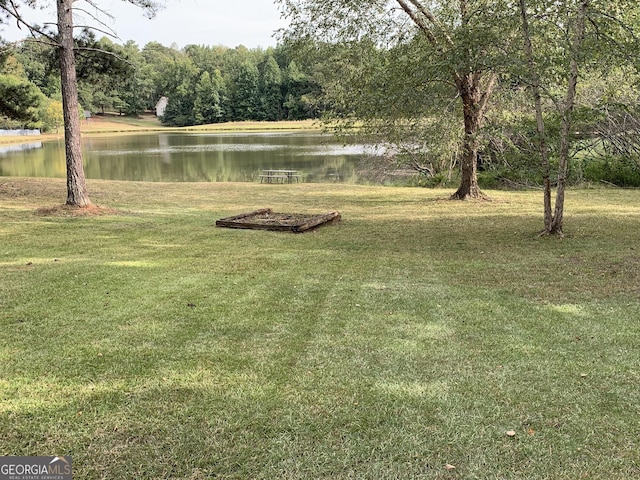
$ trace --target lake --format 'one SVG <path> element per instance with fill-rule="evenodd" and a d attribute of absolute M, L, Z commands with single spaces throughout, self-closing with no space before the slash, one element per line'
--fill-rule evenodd
<path fill-rule="evenodd" d="M 116 136 L 88 137 L 82 140 L 86 178 L 116 180 L 185 182 L 208 181 L 217 182 L 258 181 L 263 169 L 281 169 L 298 170 L 303 182 L 326 182 L 359 183 L 358 166 L 368 155 L 366 145 L 344 145 L 331 136 L 310 132 L 300 133 L 245 133 L 239 134 L 179 133 L 125 134 Z M 45 177 L 65 177 L 65 157 L 63 140 L 0 146 L 0 176 Z"/>

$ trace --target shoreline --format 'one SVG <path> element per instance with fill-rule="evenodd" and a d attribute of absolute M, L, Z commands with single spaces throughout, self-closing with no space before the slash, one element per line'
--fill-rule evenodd
<path fill-rule="evenodd" d="M 95 116 L 91 120 L 82 122 L 81 129 L 81 136 L 86 137 L 120 134 L 153 133 L 165 132 L 194 133 L 232 133 L 237 132 L 258 133 L 308 131 L 319 131 L 320 129 L 315 120 L 267 122 L 250 121 L 213 124 L 183 127 L 166 127 L 161 125 L 157 119 L 139 119 L 124 117 L 107 117 Z M 57 133 L 45 133 L 40 135 L 10 136 L 0 136 L 0 146 L 24 144 L 57 140 L 64 140 L 64 130 Z"/>

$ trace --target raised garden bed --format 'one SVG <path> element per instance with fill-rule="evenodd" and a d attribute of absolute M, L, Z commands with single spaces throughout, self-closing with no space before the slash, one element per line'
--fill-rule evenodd
<path fill-rule="evenodd" d="M 287 231 L 295 233 L 301 233 L 327 223 L 340 220 L 340 214 L 336 211 L 320 214 L 281 213 L 273 212 L 270 208 L 266 208 L 221 219 L 216 221 L 216 226 L 221 227 L 247 229 L 252 229 L 278 231 Z"/>

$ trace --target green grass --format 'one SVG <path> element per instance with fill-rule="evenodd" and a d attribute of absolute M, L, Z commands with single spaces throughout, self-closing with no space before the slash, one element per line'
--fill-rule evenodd
<path fill-rule="evenodd" d="M 640 478 L 640 207 L 639 192 L 599 189 L 568 192 L 564 240 L 536 236 L 542 222 L 540 193 L 491 192 L 493 203 L 447 202 L 449 191 L 340 185 L 159 184 L 89 181 L 93 202 L 120 210 L 118 215 L 86 217 L 36 215 L 36 208 L 62 203 L 64 181 L 0 178 L 0 455 L 72 455 L 77 479 L 161 478 L 290 479 L 625 479 Z M 215 219 L 262 207 L 299 214 L 340 210 L 343 221 L 301 235 L 215 228 Z"/>

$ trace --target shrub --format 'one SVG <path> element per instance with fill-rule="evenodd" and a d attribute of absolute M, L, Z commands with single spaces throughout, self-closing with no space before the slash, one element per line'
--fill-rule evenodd
<path fill-rule="evenodd" d="M 635 158 L 607 156 L 593 159 L 585 160 L 583 170 L 584 180 L 590 182 L 607 182 L 622 187 L 640 187 L 640 168 L 639 159 Z"/>

